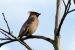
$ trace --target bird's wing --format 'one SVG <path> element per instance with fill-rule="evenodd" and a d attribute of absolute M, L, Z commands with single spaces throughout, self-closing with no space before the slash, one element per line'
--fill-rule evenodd
<path fill-rule="evenodd" d="M 19 34 L 19 37 L 21 37 L 27 34 L 27 33 L 29 29 L 29 27 L 27 26 L 23 27 L 22 27 Z"/>
<path fill-rule="evenodd" d="M 35 19 L 36 18 L 31 17 L 29 18 L 28 19 L 23 25 L 20 31 L 19 36 L 20 37 L 27 35 L 28 30 L 29 32 L 29 27 L 31 24 Z"/>

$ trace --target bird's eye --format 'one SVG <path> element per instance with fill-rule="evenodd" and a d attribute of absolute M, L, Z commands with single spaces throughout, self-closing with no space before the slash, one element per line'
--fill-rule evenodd
<path fill-rule="evenodd" d="M 41 14 L 39 13 L 35 14 L 38 16 Z"/>

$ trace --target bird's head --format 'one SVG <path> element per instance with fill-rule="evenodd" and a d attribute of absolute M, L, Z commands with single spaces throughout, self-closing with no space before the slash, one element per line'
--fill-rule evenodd
<path fill-rule="evenodd" d="M 42 15 L 40 13 L 32 11 L 28 12 L 30 13 L 30 16 L 35 15 L 38 17 L 40 15 Z"/>

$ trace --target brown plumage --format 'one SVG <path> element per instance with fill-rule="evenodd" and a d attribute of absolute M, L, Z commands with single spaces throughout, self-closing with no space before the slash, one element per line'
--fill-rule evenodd
<path fill-rule="evenodd" d="M 17 37 L 22 38 L 24 36 L 30 36 L 36 31 L 38 24 L 38 16 L 41 14 L 36 12 L 30 11 L 30 13 L 29 17 L 26 22 L 25 22 L 21 28 L 20 33 L 19 31 L 19 36 Z"/>

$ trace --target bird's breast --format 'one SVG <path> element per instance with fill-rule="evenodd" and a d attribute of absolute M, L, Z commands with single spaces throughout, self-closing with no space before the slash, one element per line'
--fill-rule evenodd
<path fill-rule="evenodd" d="M 38 19 L 35 19 L 33 23 L 32 21 L 32 24 L 30 26 L 30 32 L 33 33 L 36 31 L 38 24 Z"/>

